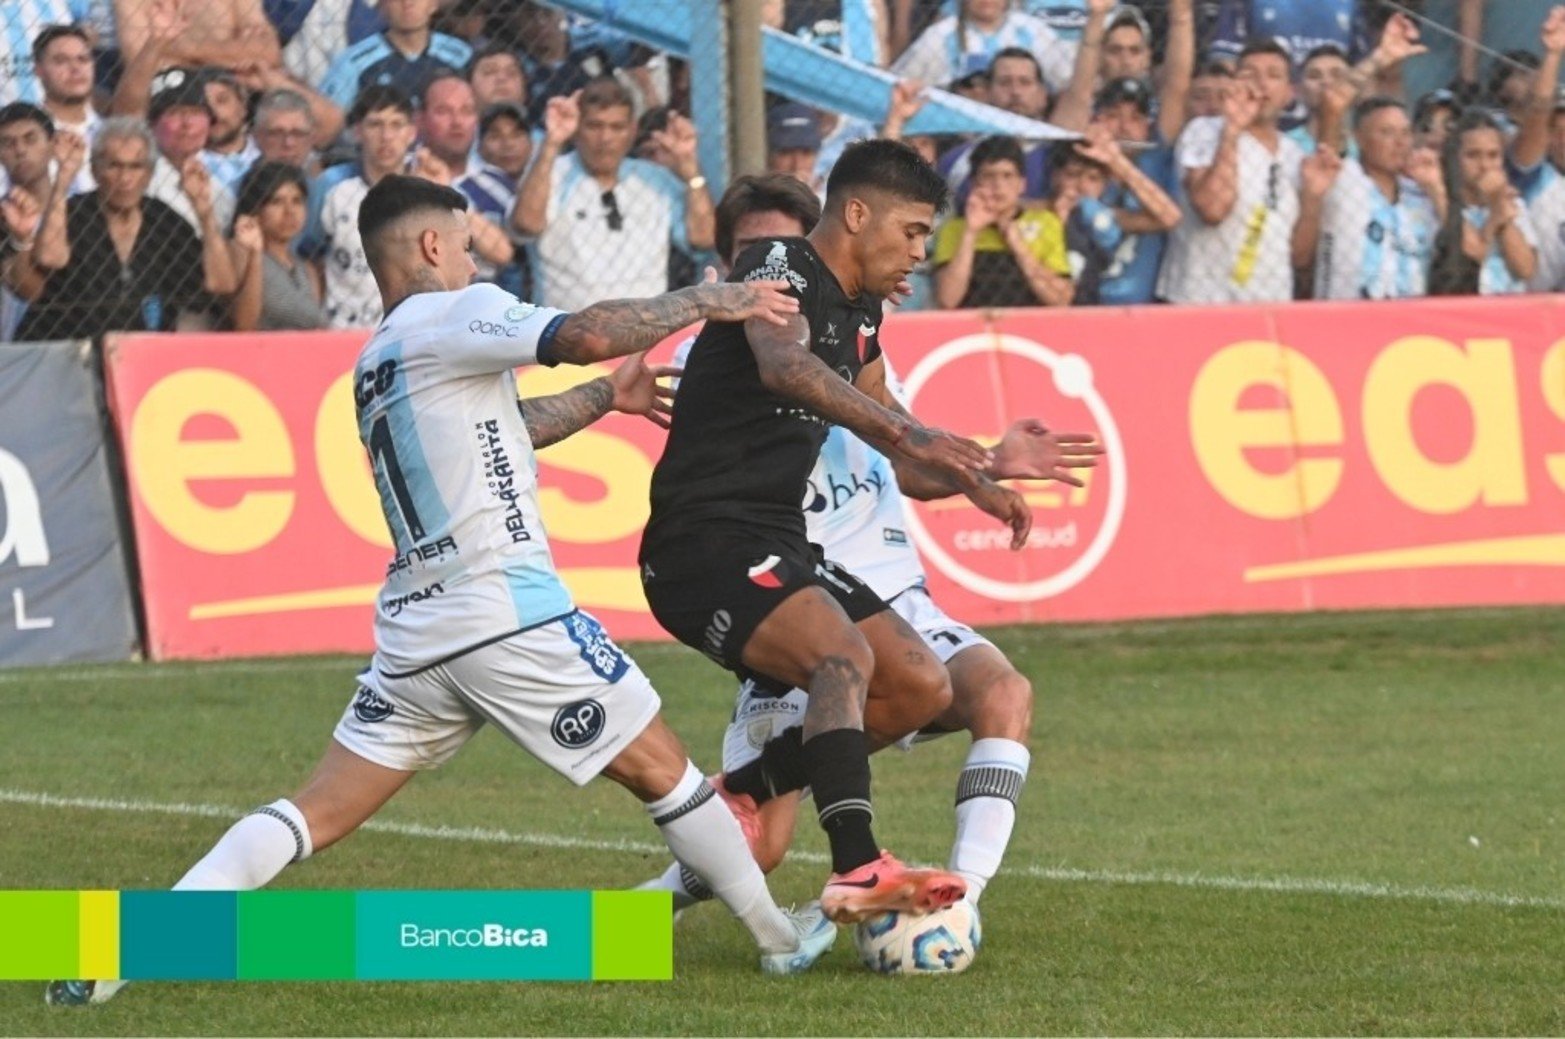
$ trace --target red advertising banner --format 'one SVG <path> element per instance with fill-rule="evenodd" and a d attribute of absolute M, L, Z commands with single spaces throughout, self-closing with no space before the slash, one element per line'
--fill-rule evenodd
<path fill-rule="evenodd" d="M 1557 530 L 1565 499 L 1565 308 L 1551 296 L 1517 300 L 893 315 L 883 337 L 921 418 L 971 436 L 996 439 L 1012 419 L 1035 415 L 1054 428 L 1098 431 L 1109 455 L 1084 488 L 1027 485 L 1036 523 L 1029 546 L 1014 553 L 1002 528 L 961 499 L 911 506 L 910 527 L 927 563 L 931 589 L 950 614 L 974 623 L 1110 619 L 1218 612 L 1565 601 L 1565 534 Z M 348 376 L 363 333 L 122 337 L 110 344 L 108 368 L 116 420 L 125 444 L 152 655 L 160 659 L 369 649 L 372 600 L 391 546 L 354 428 Z M 645 609 L 634 562 L 662 433 L 645 420 L 615 415 L 540 454 L 540 501 L 557 565 L 579 602 L 621 639 L 665 637 Z M 523 369 L 518 382 L 523 396 L 556 392 L 606 369 Z"/>

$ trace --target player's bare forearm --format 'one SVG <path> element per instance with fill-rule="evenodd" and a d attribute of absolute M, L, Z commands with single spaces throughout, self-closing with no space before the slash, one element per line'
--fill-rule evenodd
<path fill-rule="evenodd" d="M 746 337 L 756 358 L 761 381 L 768 390 L 804 405 L 820 417 L 868 439 L 891 443 L 906 431 L 906 420 L 852 386 L 810 351 L 810 331 L 806 319 L 796 315 L 783 327 L 751 319 L 745 324 Z"/>
<path fill-rule="evenodd" d="M 606 377 L 600 377 L 561 393 L 548 396 L 522 399 L 519 404 L 534 449 L 541 449 L 565 439 L 608 414 L 611 409 L 614 395 L 612 386 Z"/>

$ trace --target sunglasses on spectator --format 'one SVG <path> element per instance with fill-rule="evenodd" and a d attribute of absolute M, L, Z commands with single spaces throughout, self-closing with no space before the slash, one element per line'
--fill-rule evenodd
<path fill-rule="evenodd" d="M 623 231 L 623 216 L 619 208 L 614 191 L 608 190 L 601 195 L 600 200 L 606 212 L 606 219 L 609 230 L 613 232 Z"/>

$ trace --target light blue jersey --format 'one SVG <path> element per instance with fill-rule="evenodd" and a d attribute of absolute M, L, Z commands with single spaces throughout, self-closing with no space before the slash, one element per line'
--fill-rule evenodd
<path fill-rule="evenodd" d="M 573 601 L 555 571 L 536 499 L 537 460 L 517 402 L 513 367 L 549 362 L 548 347 L 565 314 L 525 304 L 492 284 L 476 284 L 460 291 L 419 293 L 404 300 L 386 317 L 360 353 L 352 378 L 358 433 L 367 451 L 394 548 L 376 610 L 376 647 L 388 670 L 403 671 L 422 667 L 485 641 L 561 618 L 574 610 Z"/>
<path fill-rule="evenodd" d="M 1428 271 L 1440 220 L 1432 202 L 1408 177 L 1397 177 L 1396 199 L 1389 199 L 1356 159 L 1348 158 L 1324 200 L 1315 271 L 1315 297 L 1332 300 L 1417 298 L 1426 295 Z"/>
<path fill-rule="evenodd" d="M 1527 293 L 1528 283 L 1512 274 L 1501 253 L 1499 242 L 1495 241 L 1480 268 L 1479 295 L 1506 295 Z M 1514 222 L 1529 244 L 1537 249 L 1538 239 L 1527 209 L 1521 208 Z M 1464 219 L 1476 229 L 1482 230 L 1488 222 L 1489 212 L 1483 205 L 1463 207 Z"/>
<path fill-rule="evenodd" d="M 88 14 L 88 0 L 5 0 L 0 5 L 0 106 L 19 100 L 41 105 L 43 98 L 42 88 L 35 74 L 32 53 L 33 42 L 43 29 L 52 25 L 67 25 L 84 21 Z"/>

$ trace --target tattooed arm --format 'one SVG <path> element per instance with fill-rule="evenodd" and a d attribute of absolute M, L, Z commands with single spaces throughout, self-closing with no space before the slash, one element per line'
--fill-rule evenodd
<path fill-rule="evenodd" d="M 682 368 L 667 365 L 647 366 L 644 356 L 634 356 L 621 363 L 612 375 L 595 379 L 556 395 L 519 400 L 518 404 L 535 449 L 541 449 L 565 439 L 613 411 L 642 416 L 667 429 L 673 392 L 656 381 L 660 378 L 681 375 Z"/>
<path fill-rule="evenodd" d="M 798 300 L 784 293 L 786 281 L 756 281 L 741 283 L 707 283 L 650 298 L 601 301 L 569 316 L 559 327 L 549 347 L 554 359 L 575 364 L 587 364 L 645 350 L 673 333 L 700 320 L 743 321 L 760 324 L 781 323 L 798 312 Z"/>
<path fill-rule="evenodd" d="M 522 399 L 518 403 L 534 449 L 541 449 L 563 440 L 608 414 L 613 403 L 613 390 L 606 377 L 600 377 L 561 393 L 548 396 Z"/>

